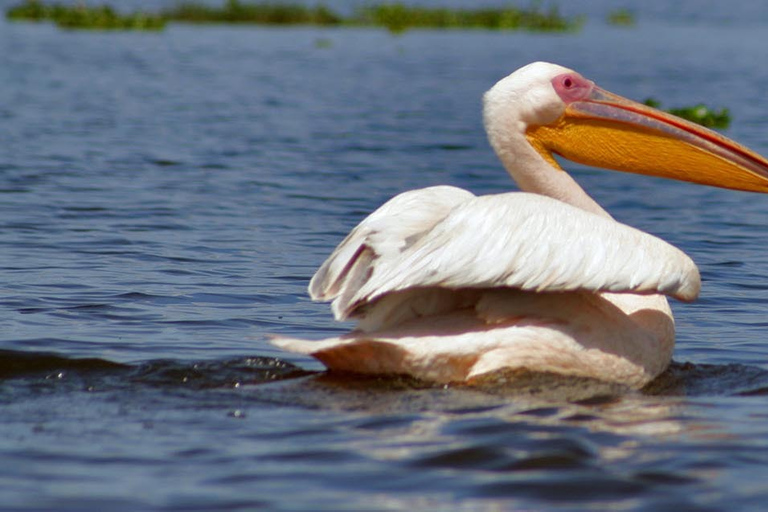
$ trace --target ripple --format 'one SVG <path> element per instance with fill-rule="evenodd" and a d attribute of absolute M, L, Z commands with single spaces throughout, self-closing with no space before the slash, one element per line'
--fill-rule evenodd
<path fill-rule="evenodd" d="M 229 388 L 247 384 L 258 384 L 285 379 L 292 379 L 309 374 L 295 366 L 275 358 L 251 357 L 220 361 L 187 362 L 167 361 L 152 361 L 138 365 L 123 364 L 96 358 L 71 358 L 52 353 L 0 350 L 0 378 L 38 378 L 53 375 L 66 375 L 68 379 L 98 375 L 102 380 L 90 380 L 93 386 L 104 390 L 114 387 L 121 388 L 125 383 L 166 387 L 180 386 L 195 389 Z"/>
<path fill-rule="evenodd" d="M 496 445 L 481 445 L 477 446 L 459 448 L 451 450 L 447 450 L 415 460 L 410 464 L 416 468 L 436 468 L 467 469 L 497 471 L 507 470 L 514 465 L 514 459 L 505 453 L 505 447 Z"/>
<path fill-rule="evenodd" d="M 628 479 L 607 476 L 593 471 L 575 475 L 569 473 L 567 476 L 542 476 L 538 478 L 526 478 L 521 481 L 503 481 L 479 486 L 477 495 L 489 497 L 514 497 L 540 500 L 546 502 L 568 502 L 572 503 L 591 502 L 607 502 L 617 500 L 624 500 L 641 495 L 650 491 L 651 487 L 641 482 Z"/>
<path fill-rule="evenodd" d="M 673 396 L 677 395 L 690 396 L 748 395 L 761 389 L 768 387 L 768 371 L 758 367 L 739 364 L 727 364 L 723 365 L 680 363 L 673 362 L 668 370 L 644 388 L 645 393 L 664 396 Z"/>
<path fill-rule="evenodd" d="M 62 32 L 49 25 L 0 22 L 1 67 L 11 79 L 0 81 L 0 130 L 3 134 L 0 176 L 3 286 L 0 391 L 0 507 L 5 510 L 622 510 L 653 511 L 761 509 L 766 501 L 766 343 L 765 197 L 568 166 L 580 183 L 618 218 L 671 241 L 700 263 L 705 284 L 701 302 L 674 305 L 680 341 L 672 368 L 642 392 L 548 375 L 496 375 L 482 386 L 431 386 L 409 380 L 327 374 L 306 358 L 279 359 L 266 334 L 319 337 L 343 332 L 325 307 L 310 303 L 305 288 L 313 271 L 356 222 L 396 192 L 438 184 L 458 185 L 478 193 L 497 193 L 514 188 L 485 141 L 480 108 L 481 93 L 509 67 L 531 60 L 531 45 L 544 57 L 567 62 L 619 93 L 638 99 L 659 93 L 670 105 L 690 101 L 689 81 L 703 98 L 733 109 L 735 135 L 765 154 L 768 124 L 762 99 L 765 2 L 749 0 L 736 9 L 724 2 L 671 2 L 635 2 L 639 24 L 628 32 L 590 22 L 581 33 L 554 37 L 545 34 L 412 31 L 394 38 L 379 30 L 171 26 L 164 34 Z M 565 11 L 603 20 L 608 2 L 562 3 Z M 315 52 L 317 38 L 333 38 L 333 48 Z M 147 8 L 146 2 L 125 0 L 125 8 Z"/>
<path fill-rule="evenodd" d="M 126 369 L 127 366 L 109 361 L 96 358 L 75 359 L 50 353 L 28 352 L 23 352 L 8 350 L 0 350 L 0 378 L 26 377 L 32 375 L 57 373 L 63 371 L 71 371 L 81 373 L 116 371 Z"/>

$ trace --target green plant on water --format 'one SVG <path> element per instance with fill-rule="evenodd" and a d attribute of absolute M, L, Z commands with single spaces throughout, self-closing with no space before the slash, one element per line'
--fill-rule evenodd
<path fill-rule="evenodd" d="M 569 19 L 561 16 L 556 6 L 544 11 L 537 3 L 526 9 L 511 7 L 500 8 L 454 9 L 408 6 L 400 2 L 375 5 L 361 9 L 350 21 L 351 24 L 383 27 L 394 33 L 399 33 L 409 29 L 418 28 L 441 29 L 484 29 L 507 30 L 523 30 L 549 32 L 561 32 L 578 30 L 583 22 L 580 18 Z"/>
<path fill-rule="evenodd" d="M 616 10 L 615 10 L 608 13 L 607 20 L 608 24 L 618 26 L 626 26 L 624 27 L 633 26 L 636 24 L 635 16 L 633 12 L 625 8 L 621 8 Z"/>
<path fill-rule="evenodd" d="M 78 6 L 62 13 L 54 19 L 58 26 L 69 29 L 127 30 L 162 30 L 165 25 L 165 19 L 156 16 L 139 13 L 123 15 L 116 12 L 109 6 L 86 7 Z"/>
<path fill-rule="evenodd" d="M 51 7 L 43 5 L 43 4 L 35 0 L 30 0 L 18 5 L 10 7 L 6 12 L 6 18 L 10 20 L 43 21 L 51 18 L 49 14 Z"/>
<path fill-rule="evenodd" d="M 106 5 L 97 6 L 52 4 L 44 4 L 37 0 L 28 0 L 23 3 L 8 9 L 5 16 L 9 19 L 16 21 L 22 20 L 31 21 L 53 21 L 57 26 L 68 29 L 123 30 L 161 30 L 165 27 L 166 21 L 162 16 L 138 12 L 130 14 L 120 14 L 111 7 Z"/>
<path fill-rule="evenodd" d="M 301 4 L 272 2 L 250 3 L 239 0 L 228 0 L 219 6 L 187 1 L 153 15 L 138 13 L 123 16 L 108 6 L 88 7 L 84 5 L 45 4 L 38 0 L 28 0 L 7 10 L 8 19 L 37 21 L 50 19 L 62 27 L 75 28 L 130 29 L 161 29 L 167 21 L 194 23 L 243 23 L 269 25 L 305 25 L 324 26 L 341 25 L 371 27 L 383 27 L 395 33 L 414 28 L 443 29 L 469 29 L 522 30 L 546 32 L 565 32 L 578 30 L 584 22 L 580 17 L 568 18 L 561 15 L 555 5 L 545 10 L 538 1 L 526 8 L 508 7 L 498 8 L 456 9 L 409 6 L 402 3 L 384 3 L 362 8 L 350 17 L 342 17 L 324 5 L 306 6 Z"/>
<path fill-rule="evenodd" d="M 327 26 L 341 24 L 342 18 L 322 4 L 312 7 L 297 4 L 275 3 L 245 3 L 238 0 L 228 0 L 222 7 L 218 7 L 192 2 L 184 2 L 163 12 L 163 16 L 170 20 L 191 23 L 243 23 L 273 25 L 295 25 L 299 24 Z"/>
<path fill-rule="evenodd" d="M 723 108 L 716 110 L 712 109 L 703 104 L 698 104 L 693 106 L 687 107 L 667 109 L 666 111 L 671 114 L 693 122 L 709 128 L 724 129 L 728 128 L 731 121 L 731 117 L 728 108 Z M 661 103 L 653 98 L 647 98 L 643 104 L 656 108 L 661 108 Z"/>

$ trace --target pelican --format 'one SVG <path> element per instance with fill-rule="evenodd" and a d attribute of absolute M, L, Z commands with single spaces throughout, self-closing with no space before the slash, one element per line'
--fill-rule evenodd
<path fill-rule="evenodd" d="M 674 320 L 666 296 L 689 302 L 698 296 L 701 283 L 697 266 L 686 254 L 660 239 L 616 221 L 561 168 L 553 155 L 590 166 L 651 175 L 738 190 L 768 192 L 768 160 L 718 133 L 603 90 L 577 72 L 554 64 L 535 62 L 498 81 L 483 97 L 484 124 L 491 146 L 521 191 L 481 196 L 448 185 L 404 192 L 388 201 L 354 228 L 316 272 L 309 285 L 311 299 L 331 302 L 336 320 L 357 319 L 356 328 L 345 335 L 317 341 L 276 337 L 272 342 L 285 350 L 313 356 L 330 369 L 370 374 L 403 374 L 434 383 L 474 383 L 503 370 L 525 370 L 591 378 L 640 389 L 665 370 L 671 361 L 675 336 Z"/>

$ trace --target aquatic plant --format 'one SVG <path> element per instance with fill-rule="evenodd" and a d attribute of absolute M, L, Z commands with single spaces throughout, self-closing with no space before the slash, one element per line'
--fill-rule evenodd
<path fill-rule="evenodd" d="M 26 2 L 9 8 L 6 12 L 6 18 L 10 20 L 41 21 L 52 19 L 54 9 L 58 8 L 58 6 L 48 6 L 43 4 L 36 0 L 27 0 Z"/>
<path fill-rule="evenodd" d="M 726 129 L 730 125 L 731 119 L 729 111 L 726 107 L 716 110 L 710 108 L 703 104 L 697 104 L 693 106 L 677 108 L 665 109 L 669 113 L 709 128 Z M 661 103 L 653 98 L 648 98 L 643 102 L 647 105 L 656 108 L 661 108 Z"/>
<path fill-rule="evenodd" d="M 183 2 L 172 8 L 163 11 L 162 15 L 170 20 L 191 23 L 242 23 L 272 25 L 336 25 L 343 21 L 341 17 L 322 4 L 312 7 L 296 4 L 274 3 L 244 3 L 238 0 L 228 0 L 223 6 L 219 7 L 193 2 Z"/>
<path fill-rule="evenodd" d="M 44 21 L 52 21 L 58 26 L 69 29 L 122 30 L 162 30 L 165 26 L 166 20 L 163 16 L 139 12 L 124 14 L 119 13 L 109 6 L 105 5 L 98 6 L 51 4 L 44 4 L 38 0 L 27 0 L 23 3 L 7 9 L 6 16 L 9 20 Z"/>
<path fill-rule="evenodd" d="M 579 18 L 568 19 L 560 15 L 556 5 L 544 11 L 537 3 L 526 9 L 509 6 L 502 8 L 456 9 L 407 6 L 400 2 L 389 4 L 380 4 L 361 9 L 351 21 L 353 24 L 379 26 L 384 27 L 395 33 L 414 28 L 447 29 L 454 28 L 471 29 L 524 30 L 548 32 L 557 32 L 574 31 L 580 28 L 583 20 Z"/>
<path fill-rule="evenodd" d="M 58 4 L 44 4 L 38 0 L 26 0 L 25 2 L 9 9 L 6 14 L 9 19 L 37 21 L 52 20 L 60 26 L 68 28 L 125 29 L 162 29 L 167 21 L 194 23 L 234 23 L 272 25 L 314 25 L 318 26 L 343 25 L 370 27 L 383 27 L 393 32 L 401 32 L 411 28 L 522 30 L 549 32 L 576 31 L 583 23 L 582 17 L 564 18 L 555 6 L 544 10 L 537 1 L 526 9 L 511 6 L 499 8 L 456 9 L 408 6 L 402 3 L 385 3 L 361 8 L 349 17 L 343 17 L 324 5 L 306 6 L 301 4 L 272 2 L 248 3 L 237 0 L 227 0 L 221 7 L 190 1 L 186 1 L 154 15 L 140 13 L 121 15 L 108 6 L 88 7 L 84 5 L 69 6 Z"/>
<path fill-rule="evenodd" d="M 608 24 L 612 25 L 621 26 L 634 26 L 636 22 L 634 13 L 626 8 L 621 8 L 616 10 L 609 12 L 607 16 L 607 20 Z"/>

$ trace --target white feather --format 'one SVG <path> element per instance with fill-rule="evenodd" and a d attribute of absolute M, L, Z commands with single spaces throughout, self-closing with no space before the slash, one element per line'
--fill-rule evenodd
<path fill-rule="evenodd" d="M 454 188 L 437 187 L 407 192 L 396 197 L 363 221 L 335 251 L 314 277 L 310 288 L 314 298 L 322 300 L 334 299 L 333 309 L 340 320 L 354 315 L 357 310 L 391 293 L 424 288 L 470 289 L 509 287 L 533 291 L 565 291 L 584 290 L 598 292 L 663 293 L 684 300 L 694 300 L 700 289 L 699 273 L 693 261 L 681 251 L 662 240 L 608 218 L 593 214 L 547 197 L 524 193 L 510 193 L 478 197 Z M 358 262 L 365 262 L 353 272 L 336 270 L 353 268 Z"/>
<path fill-rule="evenodd" d="M 437 186 L 423 189 L 404 192 L 392 198 L 367 217 L 342 241 L 314 275 L 309 285 L 309 294 L 313 300 L 327 301 L 357 291 L 356 284 L 370 267 L 361 261 L 366 261 L 373 256 L 376 260 L 396 257 L 412 240 L 430 229 L 438 222 L 442 220 L 453 207 L 475 196 L 469 192 L 455 187 L 445 186 Z"/>

